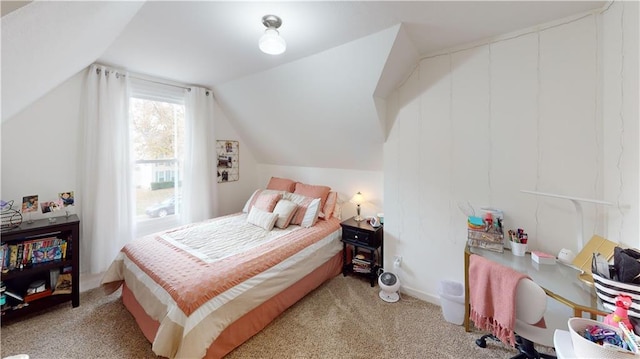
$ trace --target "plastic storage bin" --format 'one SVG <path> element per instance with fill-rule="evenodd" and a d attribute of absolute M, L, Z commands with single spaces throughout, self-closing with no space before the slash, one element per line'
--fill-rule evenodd
<path fill-rule="evenodd" d="M 464 304 L 464 288 L 461 283 L 447 280 L 444 280 L 439 283 L 439 293 L 441 306 L 443 311 L 443 315 L 446 321 L 458 325 L 462 325 L 464 321 L 464 315 L 465 311 Z"/>
<path fill-rule="evenodd" d="M 597 325 L 600 327 L 610 329 L 616 332 L 620 335 L 622 331 L 618 328 L 613 327 L 597 321 L 585 318 L 575 317 L 568 320 L 568 325 L 572 341 L 574 351 L 577 358 L 617 359 L 629 359 L 640 358 L 640 355 L 633 354 L 632 352 L 625 352 L 614 349 L 608 348 L 592 342 L 584 338 L 582 333 L 588 325 Z"/>

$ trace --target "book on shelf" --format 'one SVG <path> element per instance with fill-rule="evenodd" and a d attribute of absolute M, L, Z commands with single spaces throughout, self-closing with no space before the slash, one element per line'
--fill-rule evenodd
<path fill-rule="evenodd" d="M 24 300 L 23 296 L 19 295 L 12 291 L 8 290 L 7 290 L 3 293 L 8 296 L 13 298 L 19 301 L 23 302 Z"/>
<path fill-rule="evenodd" d="M 57 284 L 58 278 L 60 274 L 59 268 L 55 268 L 57 269 L 51 269 L 49 275 L 50 273 L 50 282 L 49 280 L 50 285 L 48 285 L 52 288 L 55 288 L 56 284 Z"/>
<path fill-rule="evenodd" d="M 57 283 L 54 289 L 52 294 L 54 295 L 63 294 L 71 294 L 72 292 L 72 275 L 69 273 L 63 273 L 58 276 Z"/>
<path fill-rule="evenodd" d="M 22 268 L 22 267 L 20 266 L 24 264 L 23 260 L 24 252 L 24 245 L 23 243 L 19 243 L 17 246 L 16 265 L 14 266 Z"/>
<path fill-rule="evenodd" d="M 361 265 L 365 266 L 369 266 L 370 264 L 370 262 L 368 261 L 355 258 L 353 258 L 352 261 L 352 263 Z"/>
<path fill-rule="evenodd" d="M 6 255 L 5 255 L 8 249 L 8 248 L 7 244 L 2 244 L 0 247 L 0 271 L 4 270 L 5 266 L 5 261 Z"/>
<path fill-rule="evenodd" d="M 354 264 L 353 264 L 352 268 L 354 272 L 361 273 L 371 273 L 371 268 L 369 265 L 365 266 Z"/>
<path fill-rule="evenodd" d="M 13 244 L 8 246 L 9 248 L 9 252 L 7 265 L 6 267 L 11 270 L 12 269 L 16 268 L 17 260 L 18 246 L 15 244 Z"/>
<path fill-rule="evenodd" d="M 368 274 L 372 272 L 371 271 L 370 269 L 360 269 L 354 268 L 353 272 L 358 273 Z"/>

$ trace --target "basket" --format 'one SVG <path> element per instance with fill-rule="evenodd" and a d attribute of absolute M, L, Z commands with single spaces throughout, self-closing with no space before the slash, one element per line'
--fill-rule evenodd
<path fill-rule="evenodd" d="M 628 310 L 628 316 L 636 318 L 640 318 L 640 286 L 634 284 L 624 283 L 604 278 L 596 273 L 592 273 L 594 284 L 598 298 L 601 300 L 604 307 L 612 312 L 616 310 L 615 297 L 621 294 L 627 295 L 631 297 L 633 302 L 631 306 Z"/>
<path fill-rule="evenodd" d="M 576 317 L 568 319 L 568 325 L 572 341 L 574 351 L 576 358 L 619 359 L 633 359 L 640 358 L 640 356 L 632 353 L 610 348 L 604 347 L 585 338 L 581 335 L 588 326 L 593 325 L 597 325 L 603 328 L 607 328 L 616 331 L 619 335 L 622 334 L 620 329 L 594 320 Z"/>
<path fill-rule="evenodd" d="M 1 211 L 1 227 L 2 231 L 15 228 L 21 225 L 22 221 L 22 216 L 20 212 L 12 208 L 14 201 L 12 200 L 5 203 Z"/>

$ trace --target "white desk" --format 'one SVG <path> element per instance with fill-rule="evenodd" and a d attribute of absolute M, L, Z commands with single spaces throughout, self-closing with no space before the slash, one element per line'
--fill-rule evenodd
<path fill-rule="evenodd" d="M 586 284 L 577 277 L 579 273 L 576 269 L 557 263 L 550 266 L 533 262 L 529 253 L 524 256 L 514 256 L 508 249 L 501 253 L 479 248 L 466 246 L 464 263 L 465 267 L 465 330 L 470 332 L 469 307 L 469 281 L 468 274 L 470 254 L 477 254 L 527 275 L 535 282 L 543 288 L 548 296 L 572 309 L 574 317 L 582 317 L 584 312 L 589 313 L 594 320 L 597 315 L 604 316 L 609 313 L 602 309 L 593 287 Z"/>

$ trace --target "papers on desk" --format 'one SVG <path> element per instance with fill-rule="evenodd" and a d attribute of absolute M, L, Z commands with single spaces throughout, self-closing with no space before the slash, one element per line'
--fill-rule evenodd
<path fill-rule="evenodd" d="M 532 261 L 533 261 L 540 264 L 556 264 L 556 257 L 550 254 L 538 251 L 532 251 L 531 254 Z"/>

